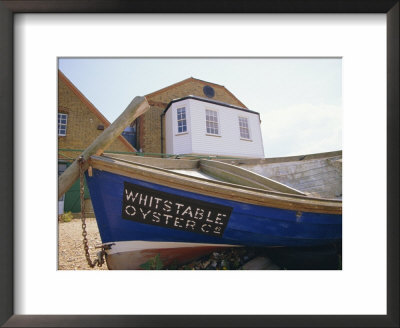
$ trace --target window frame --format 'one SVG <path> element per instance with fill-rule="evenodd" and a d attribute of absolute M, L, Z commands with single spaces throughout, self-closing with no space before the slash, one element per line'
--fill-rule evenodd
<path fill-rule="evenodd" d="M 58 112 L 58 136 L 66 136 L 67 134 L 68 118 L 68 114 L 66 113 L 62 113 Z M 63 123 L 60 121 L 64 118 L 61 117 L 64 116 L 65 118 L 65 123 Z M 65 133 L 60 133 L 60 131 L 65 131 Z"/>
<path fill-rule="evenodd" d="M 239 130 L 240 139 L 243 140 L 252 140 L 251 136 L 250 127 L 249 118 L 246 116 L 238 116 Z M 242 129 L 247 129 L 247 133 L 248 137 L 242 135 Z M 246 121 L 246 126 L 241 125 L 243 119 L 247 120 Z"/>
<path fill-rule="evenodd" d="M 177 130 L 177 135 L 187 134 L 188 133 L 187 114 L 187 110 L 186 106 L 184 106 L 176 109 L 176 119 L 177 125 L 176 132 Z M 183 110 L 182 109 L 184 110 L 184 118 L 179 118 L 179 110 Z M 179 123 L 180 122 L 184 122 L 181 127 L 185 127 L 185 130 L 179 131 L 180 128 Z"/>
<path fill-rule="evenodd" d="M 205 112 L 206 131 L 206 135 L 215 136 L 221 136 L 221 133 L 219 115 L 218 110 L 212 109 L 207 109 L 206 107 Z M 217 133 L 211 132 L 208 130 L 209 128 L 207 123 L 211 123 L 216 124 L 216 127 Z M 210 115 L 207 115 L 207 111 L 215 113 L 216 121 L 212 120 L 212 121 L 207 120 L 207 117 L 210 117 Z M 210 126 L 210 129 L 215 129 L 215 127 L 211 128 Z M 214 118 L 214 115 L 213 116 Z"/>

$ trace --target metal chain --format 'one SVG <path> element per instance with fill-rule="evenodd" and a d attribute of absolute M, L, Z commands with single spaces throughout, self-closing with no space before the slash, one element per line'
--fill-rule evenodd
<path fill-rule="evenodd" d="M 80 193 L 81 211 L 82 231 L 84 251 L 85 251 L 85 256 L 88 264 L 92 269 L 96 266 L 101 267 L 104 263 L 104 258 L 105 252 L 104 247 L 98 254 L 98 258 L 92 261 L 90 257 L 89 248 L 87 237 L 85 212 L 84 191 L 84 167 L 83 169 L 84 160 L 82 156 L 78 160 L 79 164 L 80 180 Z"/>

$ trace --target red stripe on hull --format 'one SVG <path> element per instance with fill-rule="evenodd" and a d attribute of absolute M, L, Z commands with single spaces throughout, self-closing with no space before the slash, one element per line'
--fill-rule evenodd
<path fill-rule="evenodd" d="M 189 247 L 167 248 L 160 248 L 137 250 L 120 253 L 116 253 L 106 256 L 108 269 L 113 270 L 141 270 L 140 266 L 159 254 L 159 255 L 164 267 L 172 264 L 181 265 L 197 259 L 208 254 L 213 253 L 211 252 L 227 247 L 219 246 L 200 246 L 198 247 Z"/>

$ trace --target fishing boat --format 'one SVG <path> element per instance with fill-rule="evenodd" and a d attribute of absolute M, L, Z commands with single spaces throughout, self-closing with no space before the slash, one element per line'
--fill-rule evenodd
<path fill-rule="evenodd" d="M 86 178 L 103 244 L 109 245 L 106 258 L 109 268 L 137 268 L 138 263 L 145 259 L 133 260 L 142 252 L 149 256 L 159 253 L 164 262 L 183 262 L 188 259 L 183 254 L 196 256 L 222 247 L 243 246 L 265 247 L 276 246 L 315 246 L 338 242 L 342 237 L 342 203 L 340 199 L 327 199 L 310 196 L 301 191 L 237 166 L 216 160 L 199 159 L 195 160 L 150 158 L 132 156 L 129 160 L 116 156 L 90 156 Z M 236 183 L 222 181 L 222 176 L 227 180 L 235 180 Z M 156 243 L 151 246 L 148 242 Z"/>
<path fill-rule="evenodd" d="M 173 158 L 160 158 L 102 153 L 105 145 L 101 143 L 86 150 L 86 158 L 81 157 L 80 168 L 86 171 L 86 179 L 102 241 L 102 247 L 109 269 L 139 269 L 141 264 L 157 254 L 165 264 L 173 263 L 180 264 L 219 248 L 247 246 L 262 247 L 296 246 L 296 247 L 325 245 L 342 241 L 342 209 L 341 192 L 334 191 L 334 197 L 320 197 L 318 193 L 296 188 L 296 184 L 286 184 L 267 176 L 278 160 L 240 159 L 222 159 L 209 157 Z M 325 181 L 326 171 L 311 162 L 330 162 L 332 166 L 337 168 L 342 156 L 310 155 L 288 159 L 280 159 L 281 167 L 291 165 L 288 175 L 297 176 L 293 166 L 304 167 L 310 164 L 318 174 L 310 174 L 311 179 L 319 174 L 319 180 Z M 297 180 L 302 181 L 303 172 Z"/>

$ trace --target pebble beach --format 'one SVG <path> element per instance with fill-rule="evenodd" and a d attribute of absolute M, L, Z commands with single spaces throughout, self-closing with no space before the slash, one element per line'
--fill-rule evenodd
<path fill-rule="evenodd" d="M 58 270 L 107 270 L 106 264 L 101 267 L 90 268 L 87 263 L 83 247 L 82 224 L 80 219 L 73 219 L 69 222 L 59 222 L 58 249 Z M 100 236 L 95 218 L 86 218 L 86 224 L 87 236 L 89 243 L 89 251 L 92 259 L 94 260 L 97 256 L 98 249 L 96 249 L 94 245 L 101 244 Z"/>

